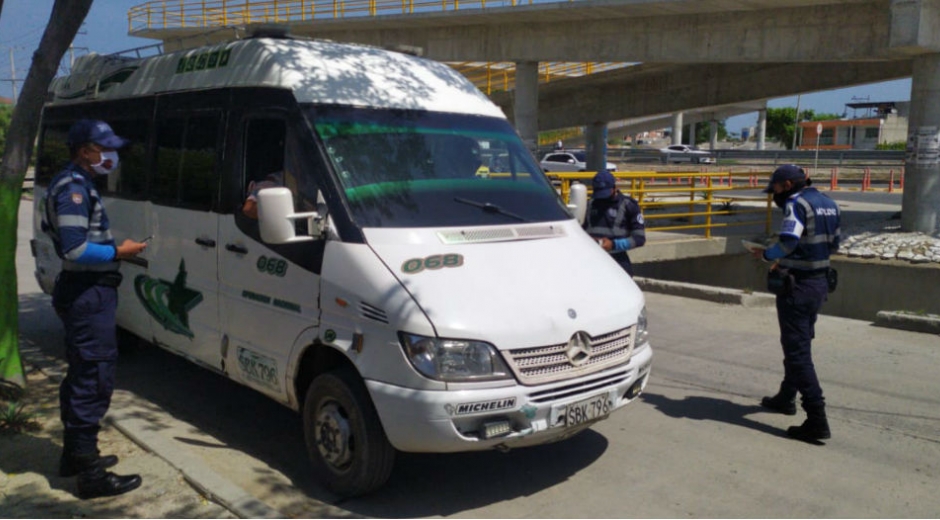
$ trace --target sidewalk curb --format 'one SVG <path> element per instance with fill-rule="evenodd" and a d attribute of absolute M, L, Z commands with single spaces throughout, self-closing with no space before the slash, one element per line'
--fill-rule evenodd
<path fill-rule="evenodd" d="M 133 407 L 126 407 L 119 411 L 110 411 L 102 421 L 112 425 L 130 440 L 161 459 L 181 473 L 187 482 L 197 490 L 229 511 L 240 518 L 287 518 L 287 516 L 270 507 L 210 469 L 198 458 L 178 447 L 173 446 L 163 437 L 153 431 L 141 420 L 136 418 L 143 410 Z M 44 354 L 37 348 L 21 341 L 20 349 L 23 361 L 37 368 L 56 382 L 61 382 L 65 375 L 66 369 L 65 363 Z"/>
<path fill-rule="evenodd" d="M 641 290 L 676 296 L 693 298 L 727 304 L 735 304 L 747 307 L 771 307 L 775 305 L 775 296 L 768 293 L 752 292 L 746 292 L 742 290 L 681 282 L 676 282 L 635 276 L 634 280 Z"/>
<path fill-rule="evenodd" d="M 663 294 L 705 300 L 725 304 L 734 304 L 746 307 L 775 307 L 775 296 L 768 293 L 747 293 L 742 290 L 640 277 L 635 277 L 634 280 L 641 290 Z M 880 327 L 923 333 L 940 334 L 940 315 L 929 314 L 923 315 L 900 311 L 879 311 L 873 324 Z"/>
<path fill-rule="evenodd" d="M 171 445 L 165 438 L 148 428 L 147 423 L 135 417 L 139 410 L 125 408 L 120 412 L 109 413 L 105 420 L 109 422 L 130 439 L 142 447 L 157 455 L 183 474 L 186 480 L 195 488 L 236 515 L 240 518 L 285 518 L 287 517 L 255 498 L 242 489 L 216 473 L 189 453 Z"/>
<path fill-rule="evenodd" d="M 875 325 L 877 326 L 925 333 L 940 334 L 940 316 L 931 314 L 923 315 L 913 314 L 900 311 L 879 311 L 876 316 Z"/>

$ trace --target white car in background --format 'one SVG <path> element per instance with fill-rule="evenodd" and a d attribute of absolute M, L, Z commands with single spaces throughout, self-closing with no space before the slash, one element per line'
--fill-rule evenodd
<path fill-rule="evenodd" d="M 663 163 L 676 162 L 689 162 L 697 164 L 714 164 L 716 161 L 715 157 L 710 152 L 686 145 L 671 145 L 659 150 L 661 154 L 661 160 Z"/>
<path fill-rule="evenodd" d="M 544 172 L 582 172 L 586 171 L 586 153 L 581 151 L 555 151 L 545 155 L 540 163 L 541 167 Z M 607 161 L 606 168 L 610 171 L 616 171 L 616 164 Z"/>

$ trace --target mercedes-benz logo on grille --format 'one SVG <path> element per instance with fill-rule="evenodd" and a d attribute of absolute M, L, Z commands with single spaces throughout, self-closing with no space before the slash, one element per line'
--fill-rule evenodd
<path fill-rule="evenodd" d="M 578 331 L 572 336 L 567 344 L 566 354 L 571 364 L 576 367 L 581 365 L 588 361 L 592 353 L 592 346 L 590 337 L 585 331 Z"/>

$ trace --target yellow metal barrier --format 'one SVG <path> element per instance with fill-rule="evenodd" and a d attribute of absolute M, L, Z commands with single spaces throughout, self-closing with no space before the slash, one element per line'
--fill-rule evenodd
<path fill-rule="evenodd" d="M 612 172 L 617 179 L 620 190 L 638 201 L 646 221 L 648 231 L 676 231 L 694 229 L 703 229 L 705 238 L 712 238 L 712 229 L 728 227 L 763 225 L 765 234 L 771 234 L 772 200 L 769 195 L 758 197 L 733 194 L 742 191 L 752 191 L 765 185 L 757 181 L 757 176 L 753 174 L 737 174 L 730 172 L 678 172 L 662 173 L 650 172 Z M 562 199 L 568 204 L 572 182 L 580 182 L 586 185 L 589 191 L 594 172 L 555 172 L 546 174 L 559 182 Z M 763 215 L 760 219 L 737 221 L 718 221 L 716 217 L 734 215 L 752 215 Z M 763 202 L 762 208 L 734 208 L 734 202 Z M 657 221 L 666 219 L 689 223 L 660 225 L 650 225 L 650 221 Z M 676 207 L 682 207 L 686 211 L 668 211 Z M 695 223 L 696 218 L 702 218 L 702 223 Z M 663 214 L 657 210 L 667 210 Z"/>
<path fill-rule="evenodd" d="M 130 8 L 128 12 L 129 34 L 138 30 L 159 28 L 209 27 L 223 25 L 238 25 L 254 23 L 275 23 L 340 18 L 355 16 L 374 16 L 453 11 L 461 9 L 477 9 L 533 5 L 531 0 L 301 0 L 154 0 Z M 578 0 L 562 0 L 562 2 L 573 2 Z"/>
<path fill-rule="evenodd" d="M 366 0 L 155 0 L 129 8 L 128 14 L 128 34 L 144 30 L 198 27 L 208 28 L 244 25 L 255 23 L 283 23 L 354 17 L 380 16 L 504 7 L 533 4 L 530 0 Z M 480 62 L 458 63 L 449 64 L 465 75 L 488 96 L 495 91 L 507 91 L 515 88 L 515 62 Z M 629 66 L 629 63 L 541 62 L 539 66 L 539 81 L 544 82 L 596 73 Z M 571 2 L 578 0 L 561 0 Z"/>

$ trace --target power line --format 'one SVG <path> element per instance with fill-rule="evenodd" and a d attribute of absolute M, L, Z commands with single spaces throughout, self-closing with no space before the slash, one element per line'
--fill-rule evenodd
<path fill-rule="evenodd" d="M 28 37 L 36 33 L 44 30 L 46 26 L 42 25 L 28 31 L 17 36 L 12 37 L 6 40 L 0 41 L 0 45 L 7 46 L 12 42 L 18 40 Z"/>

